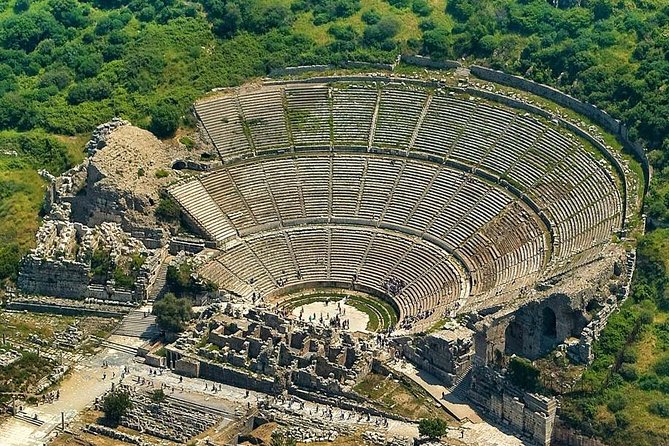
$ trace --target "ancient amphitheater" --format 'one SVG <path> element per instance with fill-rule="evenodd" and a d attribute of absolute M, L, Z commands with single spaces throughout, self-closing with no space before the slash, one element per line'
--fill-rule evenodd
<path fill-rule="evenodd" d="M 240 88 L 196 103 L 195 112 L 222 161 L 221 167 L 173 185 L 168 191 L 184 209 L 190 221 L 216 243 L 219 253 L 201 268 L 201 275 L 240 295 L 277 301 L 296 290 L 312 288 L 352 289 L 385 299 L 395 307 L 402 327 L 414 331 L 447 315 L 501 307 L 521 300 L 527 291 L 594 260 L 625 225 L 627 202 L 624 173 L 607 155 L 552 120 L 444 85 L 407 79 L 375 79 L 370 77 L 271 82 L 261 86 Z"/>

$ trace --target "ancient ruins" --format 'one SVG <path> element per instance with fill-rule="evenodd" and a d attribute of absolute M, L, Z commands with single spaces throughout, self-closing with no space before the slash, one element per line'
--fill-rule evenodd
<path fill-rule="evenodd" d="M 633 215 L 638 212 L 637 184 L 620 154 L 606 146 L 597 131 L 523 97 L 464 72 L 455 79 L 404 77 L 375 74 L 279 80 L 222 91 L 193 105 L 199 128 L 193 144 L 167 143 L 119 118 L 98 127 L 87 146 L 88 159 L 58 178 L 42 172 L 49 183 L 43 224 L 37 234 L 37 246 L 20 262 L 19 289 L 8 308 L 127 314 L 121 333 L 143 339 L 139 349 L 107 341 L 107 347 L 139 356 L 166 399 L 154 400 L 146 378 L 122 369 L 123 388 L 130 393 L 134 408 L 120 420 L 123 427 L 182 444 L 229 419 L 245 420 L 238 441 L 266 422 L 278 423 L 280 432 L 303 442 L 330 441 L 363 428 L 370 444 L 409 445 L 412 420 L 384 408 L 358 388 L 372 373 L 400 379 L 392 364 L 408 364 L 435 380 L 423 389 L 441 389 L 435 400 L 461 424 L 472 418 L 458 411 L 469 404 L 486 422 L 504 426 L 528 444 L 550 445 L 557 418 L 557 399 L 524 391 L 505 378 L 507 361 L 515 355 L 533 360 L 558 350 L 580 365 L 593 362 L 592 345 L 611 315 L 628 296 L 636 252 L 624 242 Z M 195 317 L 182 333 L 172 335 L 157 328 L 145 309 L 168 292 L 167 270 L 188 272 Z M 213 399 L 230 386 L 240 389 L 243 414 L 179 399 L 185 382 L 202 387 Z M 142 438 L 91 423 L 85 431 L 139 445 L 148 444 Z M 74 326 L 62 335 L 61 345 L 75 348 L 83 338 Z M 363 330 L 347 330 L 354 310 L 364 315 Z M 16 351 L 0 352 L 0 365 L 16 360 Z M 169 205 L 181 215 L 171 220 L 160 213 Z M 311 314 L 303 314 L 307 304 L 321 306 Z"/>

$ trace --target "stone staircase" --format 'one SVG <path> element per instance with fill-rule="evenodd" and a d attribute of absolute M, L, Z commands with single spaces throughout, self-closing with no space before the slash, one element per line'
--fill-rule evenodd
<path fill-rule="evenodd" d="M 101 346 L 109 348 L 123 353 L 127 353 L 136 356 L 138 352 L 137 348 L 135 348 L 122 344 L 114 342 L 101 338 L 93 336 L 92 338 L 100 343 Z"/>
<path fill-rule="evenodd" d="M 16 418 L 20 420 L 39 427 L 43 425 L 45 421 L 30 416 L 24 412 L 18 412 L 13 416 Z"/>
<path fill-rule="evenodd" d="M 155 322 L 156 317 L 150 314 L 145 316 L 145 311 L 137 310 L 131 310 L 123 319 L 119 327 L 115 330 L 113 334 L 116 335 L 132 337 L 149 340 L 153 339 L 160 335 L 161 331 Z"/>
<path fill-rule="evenodd" d="M 167 290 L 166 282 L 166 278 L 168 267 L 170 262 L 170 258 L 168 255 L 163 261 L 160 267 L 155 281 L 150 293 L 148 297 L 148 302 L 151 303 L 163 297 Z"/>
<path fill-rule="evenodd" d="M 452 384 L 448 388 L 449 392 L 460 397 L 465 398 L 471 382 L 471 373 L 472 365 L 470 361 L 460 374 L 456 376 Z"/>

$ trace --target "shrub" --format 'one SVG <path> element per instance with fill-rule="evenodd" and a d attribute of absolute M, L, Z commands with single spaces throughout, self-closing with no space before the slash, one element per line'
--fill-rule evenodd
<path fill-rule="evenodd" d="M 368 25 L 372 25 L 378 23 L 381 19 L 381 14 L 377 11 L 375 9 L 371 9 L 367 11 L 366 11 L 362 14 L 361 18 L 364 23 Z"/>
<path fill-rule="evenodd" d="M 656 363 L 654 367 L 654 369 L 658 376 L 665 376 L 669 377 L 669 354 L 666 354 L 660 358 Z"/>
<path fill-rule="evenodd" d="M 129 393 L 122 390 L 116 390 L 110 393 L 103 399 L 103 411 L 107 420 L 114 424 L 118 424 L 123 416 L 132 408 L 132 402 Z"/>
<path fill-rule="evenodd" d="M 195 143 L 193 139 L 187 136 L 182 136 L 178 141 L 182 144 L 189 150 L 193 149 L 195 147 Z"/>
<path fill-rule="evenodd" d="M 186 322 L 192 318 L 191 303 L 189 299 L 183 298 L 178 298 L 172 293 L 167 293 L 164 298 L 158 301 L 154 304 L 152 312 L 156 317 L 156 322 L 160 328 L 170 332 L 180 332 L 184 330 Z"/>
<path fill-rule="evenodd" d="M 615 413 L 615 417 L 616 423 L 619 429 L 623 429 L 627 428 L 630 424 L 631 423 L 631 419 L 630 415 L 623 411 L 620 411 Z"/>
<path fill-rule="evenodd" d="M 167 221 L 178 221 L 181 215 L 181 209 L 178 203 L 174 200 L 170 198 L 162 198 L 159 203 L 158 207 L 156 209 L 155 213 L 158 218 Z"/>
<path fill-rule="evenodd" d="M 649 405 L 649 409 L 650 413 L 657 415 L 663 418 L 669 418 L 669 400 L 662 401 L 658 401 L 654 402 Z"/>
<path fill-rule="evenodd" d="M 622 394 L 616 393 L 611 398 L 608 402 L 607 406 L 610 411 L 614 413 L 619 412 L 627 406 L 627 401 Z"/>
<path fill-rule="evenodd" d="M 169 176 L 169 172 L 163 169 L 160 169 L 155 172 L 156 179 L 157 178 L 164 178 L 168 176 Z"/>
<path fill-rule="evenodd" d="M 164 138 L 172 136 L 176 131 L 179 125 L 180 117 L 181 113 L 177 106 L 166 103 L 161 103 L 153 108 L 151 111 L 151 123 L 148 129 L 156 136 L 160 138 Z"/>
<path fill-rule="evenodd" d="M 629 382 L 638 380 L 638 374 L 635 366 L 630 364 L 623 363 L 620 368 L 618 372 L 624 380 Z"/>
<path fill-rule="evenodd" d="M 540 387 L 539 379 L 540 375 L 540 371 L 529 361 L 525 359 L 515 357 L 517 358 L 512 358 L 509 364 L 508 371 L 509 377 L 512 383 L 521 388 L 528 391 L 533 392 L 537 391 Z"/>
<path fill-rule="evenodd" d="M 431 418 L 429 419 L 420 419 L 418 428 L 420 435 L 427 437 L 431 439 L 436 439 L 440 438 L 446 434 L 448 428 L 448 424 L 444 420 L 437 418 Z"/>

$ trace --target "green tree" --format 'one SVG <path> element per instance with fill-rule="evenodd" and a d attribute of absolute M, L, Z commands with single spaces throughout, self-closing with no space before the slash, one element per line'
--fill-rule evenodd
<path fill-rule="evenodd" d="M 129 394 L 127 391 L 119 389 L 111 392 L 106 395 L 103 401 L 103 405 L 102 409 L 105 414 L 105 418 L 110 422 L 114 424 L 118 424 L 123 416 L 132 408 L 132 402 Z"/>
<path fill-rule="evenodd" d="M 172 293 L 167 293 L 164 298 L 158 301 L 154 304 L 152 312 L 156 317 L 157 324 L 163 329 L 170 332 L 180 332 L 184 330 L 186 322 L 192 318 L 191 301 L 186 298 L 178 298 Z"/>
<path fill-rule="evenodd" d="M 436 439 L 440 438 L 445 435 L 447 431 L 448 425 L 444 420 L 437 418 L 430 418 L 426 419 L 420 419 L 418 427 L 420 435 L 432 439 Z"/>
<path fill-rule="evenodd" d="M 155 135 L 160 138 L 166 138 L 174 135 L 179 125 L 181 113 L 178 107 L 166 102 L 162 102 L 151 109 L 151 123 L 148 129 Z"/>
<path fill-rule="evenodd" d="M 529 361 L 523 358 L 513 357 L 509 363 L 508 370 L 509 377 L 511 382 L 524 390 L 532 392 L 538 391 L 540 387 L 539 376 L 540 378 L 540 371 Z"/>
<path fill-rule="evenodd" d="M 165 221 L 175 222 L 178 221 L 181 215 L 181 209 L 178 203 L 174 200 L 170 198 L 162 198 L 159 203 L 157 207 L 155 212 L 157 217 Z"/>

